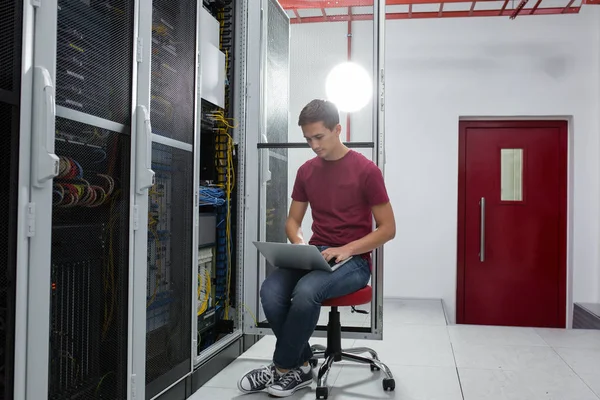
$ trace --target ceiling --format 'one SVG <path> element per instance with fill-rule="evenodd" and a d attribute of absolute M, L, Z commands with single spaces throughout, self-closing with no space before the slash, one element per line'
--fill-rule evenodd
<path fill-rule="evenodd" d="M 520 16 L 539 15 L 574 14 L 579 13 L 582 4 L 599 4 L 600 0 L 476 0 L 472 1 L 458 0 L 386 0 L 386 19 L 448 18 L 467 17 L 490 17 L 495 16 L 515 18 Z M 289 15 L 291 23 L 306 23 L 373 20 L 373 0 L 279 0 L 279 2 Z"/>

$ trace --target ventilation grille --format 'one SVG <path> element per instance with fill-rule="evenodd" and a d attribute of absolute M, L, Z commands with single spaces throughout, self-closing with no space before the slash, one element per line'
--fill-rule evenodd
<path fill-rule="evenodd" d="M 17 4 L 21 2 L 3 0 L 0 4 L 0 89 L 12 92 L 14 88 L 13 75 L 15 63 L 15 50 L 20 48 L 20 44 L 15 41 L 17 31 L 15 27 Z"/>
<path fill-rule="evenodd" d="M 267 139 L 269 143 L 288 143 L 289 78 L 289 19 L 275 0 L 269 0 L 268 5 L 268 20 L 267 33 L 268 37 L 267 54 L 266 104 L 267 126 Z M 282 148 L 280 149 L 269 149 L 269 162 L 272 178 L 266 190 L 266 200 L 268 212 L 266 216 L 266 230 L 267 240 L 277 242 L 286 242 L 285 221 L 287 217 L 288 197 L 288 157 L 290 149 Z M 273 266 L 267 263 L 267 274 L 274 270 Z M 296 153 L 305 152 L 296 150 Z"/>
<path fill-rule="evenodd" d="M 7 190 L 0 191 L 0 210 L 2 210 L 2 221 L 0 225 L 0 347 L 0 394 L 0 398 L 12 399 L 12 385 L 14 361 L 14 324 L 15 302 L 15 257 L 16 245 L 15 241 L 16 231 L 16 195 L 18 191 L 15 186 L 18 157 L 12 156 L 17 153 L 14 148 L 18 141 L 18 128 L 12 112 L 17 110 L 9 105 L 0 102 L 0 130 L 3 134 L 0 140 L 2 180 L 5 184 Z"/>
<path fill-rule="evenodd" d="M 153 133 L 191 144 L 194 138 L 194 84 L 196 59 L 195 55 L 196 37 L 196 2 L 188 0 L 183 1 L 161 0 L 154 0 L 153 5 L 151 84 L 151 116 Z"/>
<path fill-rule="evenodd" d="M 53 216 L 51 274 L 51 351 L 49 385 L 49 398 L 58 400 L 68 398 L 93 399 L 127 399 L 126 392 L 129 241 L 129 136 L 57 117 L 56 126 L 56 153 L 60 159 L 60 171 L 53 183 Z"/>
<path fill-rule="evenodd" d="M 191 285 L 193 210 L 193 171 L 194 153 L 154 143 L 152 155 L 152 168 L 156 174 L 156 182 L 149 192 L 148 263 L 147 290 L 146 391 L 147 396 L 153 397 L 191 370 Z M 188 0 L 175 2 L 168 0 L 153 0 L 152 20 L 151 118 L 153 133 L 190 144 L 194 142 L 195 89 L 194 84 L 196 60 L 196 1 Z"/>
<path fill-rule="evenodd" d="M 152 157 L 152 168 L 156 174 L 156 182 L 149 192 L 148 263 L 147 292 L 147 348 L 146 379 L 148 384 L 183 364 L 187 364 L 187 372 L 190 368 L 191 344 L 191 261 L 193 218 L 193 153 L 154 143 Z M 182 376 L 169 376 L 160 385 L 162 390 Z"/>
<path fill-rule="evenodd" d="M 133 61 L 132 55 L 133 1 L 117 0 L 86 0 L 72 1 L 60 0 L 58 9 L 57 54 L 57 87 L 56 104 L 68 108 L 123 124 L 129 125 L 131 105 L 131 85 Z"/>
<path fill-rule="evenodd" d="M 278 142 L 282 143 L 288 141 L 289 82 L 289 21 L 287 15 L 280 8 L 276 0 L 269 0 L 268 5 L 267 48 L 267 70 L 266 89 L 267 141 L 271 143 Z"/>
<path fill-rule="evenodd" d="M 1 170 L 0 175 L 5 188 L 0 193 L 0 208 L 2 215 L 0 222 L 0 399 L 13 399 L 15 338 L 16 268 L 17 199 L 18 187 L 19 140 L 19 107 L 20 80 L 22 9 L 22 1 L 6 0 L 0 3 L 0 99 L 6 99 L 15 103 L 9 104 L 0 101 L 0 132 Z"/>

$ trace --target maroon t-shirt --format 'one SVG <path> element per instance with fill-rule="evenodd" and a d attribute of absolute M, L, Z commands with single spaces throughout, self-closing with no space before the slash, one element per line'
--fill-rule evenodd
<path fill-rule="evenodd" d="M 313 234 L 309 242 L 310 245 L 339 247 L 361 238 L 372 232 L 373 228 L 372 206 L 387 203 L 389 199 L 381 170 L 369 159 L 357 152 L 350 149 L 343 158 L 335 161 L 327 161 L 316 157 L 303 164 L 298 171 L 292 194 L 294 200 L 300 202 L 309 202 L 312 211 L 313 223 L 312 228 Z"/>

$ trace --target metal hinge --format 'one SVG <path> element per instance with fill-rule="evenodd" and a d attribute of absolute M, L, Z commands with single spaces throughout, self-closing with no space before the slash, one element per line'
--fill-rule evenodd
<path fill-rule="evenodd" d="M 35 216 L 36 204 L 34 203 L 29 203 L 28 202 L 26 211 L 27 231 L 26 233 L 27 237 L 33 237 L 35 234 Z"/>
<path fill-rule="evenodd" d="M 134 374 L 132 374 L 131 379 L 131 400 L 135 400 L 136 398 L 137 391 L 136 388 L 136 375 Z"/>
<path fill-rule="evenodd" d="M 139 228 L 139 207 L 138 205 L 134 205 L 133 210 L 133 228 L 134 230 L 138 230 Z"/>
<path fill-rule="evenodd" d="M 143 38 L 139 37 L 137 38 L 136 55 L 136 60 L 139 64 L 140 63 L 143 61 Z"/>
<path fill-rule="evenodd" d="M 41 7 L 41 0 L 31 0 L 31 4 L 32 6 L 38 8 L 36 7 Z"/>

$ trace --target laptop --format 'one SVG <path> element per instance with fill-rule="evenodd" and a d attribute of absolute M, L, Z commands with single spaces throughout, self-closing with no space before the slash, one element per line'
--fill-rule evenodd
<path fill-rule="evenodd" d="M 327 262 L 317 247 L 313 245 L 296 245 L 288 243 L 264 242 L 260 242 L 254 241 L 253 244 L 271 265 L 279 268 L 309 270 L 320 270 L 328 272 L 333 272 L 352 258 L 351 257 L 338 263 L 335 262 L 335 258 Z"/>

